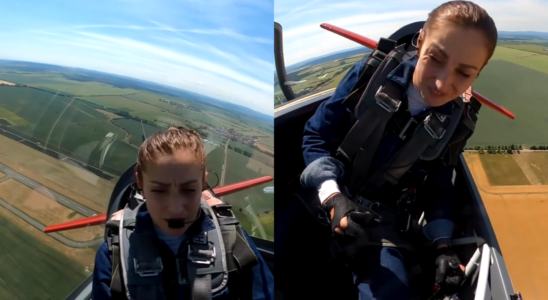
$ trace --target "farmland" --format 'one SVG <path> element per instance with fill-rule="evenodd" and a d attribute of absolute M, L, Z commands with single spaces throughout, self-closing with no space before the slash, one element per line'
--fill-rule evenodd
<path fill-rule="evenodd" d="M 509 155 L 465 153 L 465 159 L 471 172 L 492 224 L 515 290 L 521 292 L 523 297 L 532 298 L 543 298 L 545 294 L 544 283 L 548 280 L 548 276 L 542 271 L 548 269 L 548 263 L 545 252 L 546 247 L 545 236 L 548 231 L 548 222 L 544 222 L 548 209 L 548 187 L 545 183 L 537 184 L 527 181 L 524 175 L 525 169 L 513 160 L 522 154 Z M 534 152 L 526 154 L 530 165 L 545 162 L 546 158 L 545 153 Z M 545 172 L 538 172 L 536 176 L 546 181 Z M 502 176 L 509 177 L 506 181 L 501 181 Z M 524 259 L 524 253 L 532 260 Z M 512 174 L 508 171 L 518 171 Z"/>
<path fill-rule="evenodd" d="M 350 68 L 357 62 L 364 58 L 364 54 L 358 54 L 342 59 L 337 59 L 333 61 L 322 63 L 304 68 L 299 69 L 286 75 L 289 81 L 306 81 L 292 86 L 296 98 L 307 95 L 319 92 L 326 89 L 335 88 L 345 75 Z M 284 98 L 278 83 L 275 84 L 275 103 L 278 105 L 277 98 Z"/>
<path fill-rule="evenodd" d="M 274 239 L 273 213 L 274 215 L 274 194 L 264 194 L 263 188 L 275 185 L 273 181 L 265 184 L 260 185 L 255 189 L 247 191 L 243 193 L 238 193 L 225 196 L 223 200 L 233 205 L 235 214 L 250 234 L 255 230 L 251 230 L 253 227 L 254 220 L 264 220 L 269 223 L 259 225 L 264 228 L 265 234 L 263 238 Z M 259 160 L 241 154 L 229 149 L 227 157 L 227 168 L 225 184 L 235 183 L 244 180 L 247 174 L 253 174 L 252 177 L 269 176 L 273 176 L 273 169 Z M 251 206 L 251 210 L 246 211 L 247 206 Z M 255 229 L 259 232 L 259 229 Z"/>
<path fill-rule="evenodd" d="M 137 152 L 143 138 L 172 126 L 184 126 L 197 131 L 203 138 L 208 158 L 209 184 L 217 185 L 225 165 L 227 177 L 226 183 L 248 180 L 261 174 L 273 175 L 273 123 L 270 117 L 262 115 L 245 108 L 188 92 L 154 84 L 92 71 L 31 63 L 0 61 L 0 215 L 0 233 L 4 240 L 0 245 L 0 261 L 3 267 L 10 270 L 9 276 L 0 275 L 0 299 L 14 299 L 63 298 L 92 271 L 95 250 L 105 228 L 101 226 L 45 235 L 43 231 L 44 226 L 77 219 L 105 212 L 113 189 L 120 175 L 136 161 Z M 273 211 L 273 194 L 265 195 L 261 186 L 232 195 L 226 200 L 240 203 L 248 194 L 253 200 L 253 208 L 259 215 L 258 219 L 267 227 L 268 238 L 273 239 L 273 219 L 262 214 L 268 209 Z M 230 164 L 225 163 L 225 143 L 229 140 L 235 144 Z M 250 222 L 243 222 L 249 234 L 255 232 Z M 242 148 L 251 156 L 244 156 Z M 25 289 L 29 284 L 36 288 Z"/>

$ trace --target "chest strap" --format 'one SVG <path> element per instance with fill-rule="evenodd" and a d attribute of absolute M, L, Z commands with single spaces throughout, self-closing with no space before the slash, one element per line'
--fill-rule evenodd
<path fill-rule="evenodd" d="M 364 179 L 367 174 L 387 124 L 393 115 L 400 107 L 403 94 L 403 88 L 398 84 L 387 78 L 389 73 L 401 63 L 405 54 L 403 44 L 391 52 L 388 56 L 381 64 L 370 81 L 355 110 L 356 115 L 358 119 L 349 132 L 341 144 L 337 151 L 337 157 L 351 169 L 350 190 L 354 190 Z"/>

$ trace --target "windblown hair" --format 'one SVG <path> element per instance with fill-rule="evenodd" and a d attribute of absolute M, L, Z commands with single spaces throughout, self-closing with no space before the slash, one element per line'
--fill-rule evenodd
<path fill-rule="evenodd" d="M 175 151 L 182 150 L 186 150 L 195 154 L 196 160 L 204 167 L 203 183 L 205 188 L 206 183 L 205 170 L 207 163 L 207 156 L 200 136 L 196 131 L 187 129 L 181 126 L 173 127 L 172 125 L 168 130 L 156 133 L 150 136 L 143 142 L 138 151 L 137 163 L 135 170 L 139 176 L 142 176 L 142 172 L 145 172 L 148 164 L 157 160 L 160 156 L 173 154 Z"/>
<path fill-rule="evenodd" d="M 476 4 L 470 1 L 449 1 L 439 6 L 430 13 L 424 27 L 426 33 L 430 30 L 435 30 L 435 29 L 445 25 L 452 24 L 461 26 L 467 29 L 474 29 L 483 33 L 486 39 L 488 54 L 487 62 L 492 56 L 495 50 L 498 38 L 498 32 L 493 20 L 483 8 Z"/>

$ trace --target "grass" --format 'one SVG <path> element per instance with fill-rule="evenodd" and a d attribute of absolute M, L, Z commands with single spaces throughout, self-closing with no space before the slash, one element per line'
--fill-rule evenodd
<path fill-rule="evenodd" d="M 525 185 L 530 185 L 529 181 L 517 163 L 512 157 L 511 155 L 497 154 L 486 154 L 480 155 L 480 159 L 491 186 Z"/>
<path fill-rule="evenodd" d="M 256 150 L 251 147 L 237 141 L 233 141 L 231 140 L 230 144 L 232 147 L 236 147 L 242 149 L 240 150 L 246 151 L 252 154 L 252 156 L 251 157 L 263 163 L 272 167 L 274 166 L 274 159 L 273 157 L 261 152 Z"/>
<path fill-rule="evenodd" d="M 274 186 L 274 182 L 270 182 L 236 193 L 224 197 L 222 199 L 233 206 L 238 218 L 246 230 L 251 234 L 253 233 L 252 229 L 253 219 L 243 213 L 247 205 L 251 205 L 253 211 L 257 214 L 259 219 L 264 218 L 268 222 L 262 225 L 267 235 L 266 239 L 273 240 L 274 238 L 273 231 L 274 233 L 273 223 L 269 221 L 268 217 L 264 217 L 264 215 L 271 215 L 274 210 L 274 194 L 266 194 L 262 191 L 265 187 Z M 273 168 L 263 168 L 260 173 L 246 166 L 253 163 L 253 159 L 228 149 L 227 166 L 225 184 L 235 183 L 253 178 L 264 176 L 273 176 Z"/>
<path fill-rule="evenodd" d="M 142 123 L 132 119 L 120 118 L 121 119 L 116 119 L 112 121 L 115 125 L 127 131 L 130 135 L 129 142 L 138 148 L 143 142 L 142 136 L 144 131 L 146 137 L 150 136 L 160 131 L 164 130 L 164 128 L 161 128 Z"/>
<path fill-rule="evenodd" d="M 288 74 L 288 80 L 296 80 L 294 81 L 307 80 L 305 82 L 292 86 L 293 91 L 295 92 L 297 97 L 322 91 L 337 86 L 347 72 L 354 64 L 363 59 L 363 55 L 359 55 L 324 63 L 306 68 L 293 73 Z M 277 83 L 275 86 L 275 92 L 282 92 L 278 84 Z M 335 77 L 335 73 L 339 73 Z"/>
<path fill-rule="evenodd" d="M 524 152 L 520 154 L 524 158 L 530 166 L 533 172 L 539 180 L 542 185 L 548 185 L 548 168 L 545 167 L 548 166 L 548 153 L 544 152 L 532 152 L 528 153 Z"/>
<path fill-rule="evenodd" d="M 515 114 L 516 120 L 511 120 L 484 106 L 480 111 L 478 123 L 474 134 L 468 142 L 468 146 L 482 145 L 533 144 L 544 144 L 548 139 L 548 131 L 544 130 L 548 127 L 548 108 L 545 104 L 546 92 L 545 86 L 548 81 L 548 74 L 546 73 L 503 60 L 496 59 L 490 62 L 484 70 L 474 85 L 474 89 L 495 102 L 507 108 Z M 548 73 L 548 59 L 546 66 Z"/>
<path fill-rule="evenodd" d="M 14 87 L 0 86 L 0 123 L 39 140 L 42 145 L 54 145 L 94 161 L 99 161 L 100 153 L 95 149 L 109 132 L 116 133 L 117 139 L 110 148 L 105 158 L 105 165 L 123 172 L 136 161 L 137 147 L 141 144 L 143 127 L 147 136 L 164 128 L 152 126 L 126 117 L 115 117 L 112 110 L 122 111 L 155 123 L 160 126 L 177 125 L 192 127 L 204 126 L 233 128 L 239 132 L 260 136 L 265 143 L 273 144 L 273 125 L 199 102 L 130 88 L 119 88 L 99 82 L 70 80 L 58 72 L 14 72 L 3 68 L 0 72 L 0 79 L 29 86 L 25 87 Z M 84 264 L 80 262 L 79 249 L 55 250 L 47 239 L 41 241 L 41 233 L 36 236 L 24 230 L 28 224 L 7 214 L 6 218 L 0 217 L 0 265 L 5 269 L 0 270 L 0 299 L 60 299 L 65 297 L 89 274 L 84 271 Z M 245 196 L 259 215 L 259 219 L 265 224 L 268 238 L 273 240 L 273 194 L 264 195 L 261 186 L 228 196 L 228 200 L 237 203 L 241 208 L 245 208 Z M 234 152 L 230 158 L 227 173 L 227 184 L 257 177 L 266 172 L 273 176 L 273 169 L 254 159 L 249 158 Z M 205 144 L 208 155 L 208 168 L 211 172 L 208 182 L 217 184 L 215 173 L 221 176 L 224 159 L 224 148 Z M 35 160 L 37 152 L 25 146 L 16 144 L 31 151 L 19 161 L 18 166 L 32 168 L 25 163 Z M 187 104 L 200 111 L 181 108 L 161 102 L 160 98 Z M 46 171 L 40 170 L 41 174 L 57 172 L 67 177 L 76 176 L 66 167 Z M 241 218 L 248 231 L 252 233 L 251 222 L 237 210 L 236 215 Z M 103 187 L 91 178 L 83 176 L 82 180 L 91 180 L 89 184 L 98 190 Z M 225 138 L 206 133 L 207 138 L 219 143 Z M 91 193 L 80 189 L 72 197 L 76 198 Z M 62 216 L 68 218 L 77 217 L 74 212 L 63 211 Z M 257 151 L 256 157 L 273 162 L 273 158 L 265 158 Z M 58 179 L 59 184 L 71 184 L 69 180 Z M 105 114 L 99 111 L 109 109 L 110 113 Z M 52 214 L 53 210 L 48 207 L 47 213 Z M 99 197 L 107 202 L 109 197 Z M 263 214 L 268 209 L 271 214 Z"/>
<path fill-rule="evenodd" d="M 41 242 L 0 215 L 0 235 L 3 239 L 0 243 L 0 299 L 63 299 L 90 274 L 86 274 L 82 265 L 69 259 L 58 251 L 46 246 Z"/>

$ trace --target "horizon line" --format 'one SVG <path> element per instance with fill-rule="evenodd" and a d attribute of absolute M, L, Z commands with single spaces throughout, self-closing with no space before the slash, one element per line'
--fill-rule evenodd
<path fill-rule="evenodd" d="M 136 78 L 131 76 L 112 73 L 107 72 L 98 70 L 84 68 L 82 67 L 75 67 L 42 62 L 27 60 L 14 60 L 2 58 L 0 56 L 0 61 L 24 62 L 40 64 L 46 65 L 57 66 L 67 68 L 79 69 L 83 70 L 96 72 L 113 75 L 117 76 L 126 77 L 133 80 L 145 82 L 155 84 L 157 85 L 175 89 L 184 92 L 188 92 L 207 97 L 211 98 L 215 100 L 251 110 L 256 113 L 269 117 L 274 117 L 272 116 L 260 111 L 224 100 L 203 94 L 187 90 L 181 89 L 181 88 L 163 84 L 148 80 Z M 156 91 L 160 94 L 162 92 Z M 202 102 L 201 100 L 197 102 Z"/>
<path fill-rule="evenodd" d="M 332 52 L 327 53 L 317 56 L 305 59 L 294 63 L 290 65 L 286 66 L 286 68 L 290 68 L 290 67 L 303 62 L 303 61 L 310 60 L 333 54 L 340 53 L 344 53 L 342 52 L 356 50 L 362 47 L 367 48 L 363 46 L 357 46 L 353 48 L 349 48 Z M 496 32 L 500 33 L 502 32 L 521 33 L 527 32 L 536 33 L 541 33 L 548 34 L 548 31 L 543 31 L 523 30 L 518 31 L 504 30 L 499 30 Z M 369 51 L 373 51 L 370 48 Z M 276 73 L 276 70 L 273 71 Z"/>

